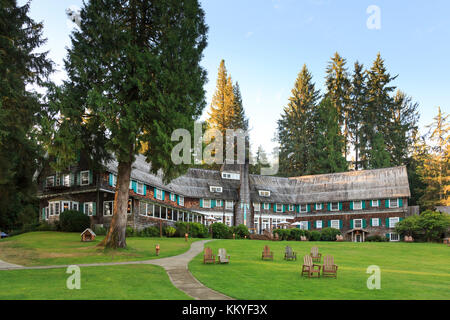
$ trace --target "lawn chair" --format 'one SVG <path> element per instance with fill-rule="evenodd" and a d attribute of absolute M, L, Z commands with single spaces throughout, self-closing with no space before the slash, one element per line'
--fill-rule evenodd
<path fill-rule="evenodd" d="M 291 247 L 290 246 L 286 246 L 285 250 L 285 254 L 284 259 L 287 260 L 292 260 L 297 259 L 296 257 L 296 253 L 294 252 L 293 251 Z"/>
<path fill-rule="evenodd" d="M 319 265 L 314 264 L 310 255 L 305 255 L 304 257 L 304 261 L 302 269 L 302 274 L 300 275 L 305 276 L 303 275 L 307 274 L 309 278 L 313 277 L 315 273 L 316 275 L 317 273 L 317 277 L 320 277 L 320 272 L 321 266 Z"/>
<path fill-rule="evenodd" d="M 329 255 L 327 255 L 324 257 L 324 261 L 322 269 L 322 276 L 326 277 L 328 276 L 337 278 L 337 272 L 338 266 L 334 264 L 334 260 L 333 256 Z"/>
<path fill-rule="evenodd" d="M 312 246 L 310 255 L 311 257 L 313 262 L 319 262 L 320 264 L 321 260 L 321 253 L 317 252 L 319 251 L 318 247 L 313 247 Z"/>
<path fill-rule="evenodd" d="M 222 248 L 220 248 L 217 255 L 218 259 L 218 263 L 229 263 L 230 257 L 230 256 L 226 254 L 226 249 Z"/>
<path fill-rule="evenodd" d="M 271 252 L 269 246 L 265 245 L 264 247 L 264 251 L 262 253 L 262 260 L 266 259 L 270 259 L 273 260 L 273 252 Z"/>
<path fill-rule="evenodd" d="M 300 236 L 300 240 L 303 241 L 308 241 L 306 236 Z"/>
<path fill-rule="evenodd" d="M 215 263 L 215 256 L 212 252 L 211 248 L 207 247 L 205 249 L 203 262 L 205 263 L 203 264 L 210 263 Z"/>

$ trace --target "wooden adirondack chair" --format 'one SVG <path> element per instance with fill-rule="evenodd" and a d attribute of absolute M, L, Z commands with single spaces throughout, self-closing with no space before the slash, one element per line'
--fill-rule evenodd
<path fill-rule="evenodd" d="M 311 276 L 312 278 L 314 274 L 317 274 L 317 277 L 320 277 L 320 273 L 321 265 L 319 265 L 313 264 L 313 261 L 310 255 L 305 255 L 304 257 L 304 261 L 302 269 L 302 274 L 300 275 L 304 276 L 306 273 L 310 279 Z"/>
<path fill-rule="evenodd" d="M 296 253 L 294 252 L 293 251 L 291 247 L 290 246 L 286 246 L 285 250 L 285 254 L 284 259 L 287 260 L 292 260 L 297 259 L 296 257 Z"/>
<path fill-rule="evenodd" d="M 271 252 L 269 246 L 265 245 L 264 248 L 263 252 L 262 253 L 262 260 L 266 259 L 270 259 L 273 260 L 273 252 Z"/>
<path fill-rule="evenodd" d="M 319 253 L 319 251 L 318 247 L 313 247 L 312 246 L 310 255 L 311 257 L 313 262 L 319 262 L 320 264 L 321 260 L 321 253 Z"/>
<path fill-rule="evenodd" d="M 322 275 L 325 277 L 330 276 L 328 277 L 333 277 L 337 278 L 337 272 L 338 266 L 334 264 L 334 260 L 333 256 L 329 255 L 327 255 L 324 257 L 324 261 L 322 269 Z"/>
<path fill-rule="evenodd" d="M 306 236 L 300 236 L 300 240 L 303 241 L 308 241 Z"/>
<path fill-rule="evenodd" d="M 211 248 L 207 247 L 206 246 L 204 253 L 204 258 L 203 260 L 204 264 L 209 263 L 215 263 L 215 256 L 212 252 Z"/>
<path fill-rule="evenodd" d="M 230 257 L 226 252 L 226 249 L 222 248 L 220 248 L 217 255 L 218 259 L 218 263 L 229 263 Z"/>

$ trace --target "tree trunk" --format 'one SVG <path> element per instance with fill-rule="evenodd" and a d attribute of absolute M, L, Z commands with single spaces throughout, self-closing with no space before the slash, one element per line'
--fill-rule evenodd
<path fill-rule="evenodd" d="M 127 214 L 129 195 L 129 188 L 132 162 L 119 162 L 118 167 L 118 171 L 117 184 L 114 202 L 113 215 L 108 233 L 104 239 L 99 245 L 108 248 L 126 248 L 126 236 Z"/>

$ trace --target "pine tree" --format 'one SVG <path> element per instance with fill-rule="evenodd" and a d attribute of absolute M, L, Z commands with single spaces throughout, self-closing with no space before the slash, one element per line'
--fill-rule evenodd
<path fill-rule="evenodd" d="M 41 52 L 37 50 L 47 41 L 42 37 L 43 25 L 34 21 L 28 16 L 30 3 L 18 7 L 16 0 L 0 0 L 0 165 L 0 230 L 8 230 L 19 227 L 24 223 L 36 221 L 37 215 L 35 194 L 36 190 L 33 181 L 33 176 L 38 167 L 38 160 L 42 160 L 42 150 L 36 142 L 38 138 L 36 128 L 40 127 L 38 122 L 42 109 L 41 96 L 27 87 L 34 85 L 42 86 L 48 81 L 48 77 L 53 68 L 53 64 L 47 57 L 47 52 Z"/>
<path fill-rule="evenodd" d="M 235 129 L 242 129 L 245 131 L 249 130 L 248 129 L 248 120 L 245 114 L 245 111 L 243 105 L 242 97 L 240 89 L 238 82 L 236 82 L 236 83 L 233 87 L 234 100 L 233 109 L 233 115 L 232 128 Z"/>
<path fill-rule="evenodd" d="M 277 137 L 280 146 L 279 161 L 279 174 L 286 176 L 296 176 L 310 174 L 314 165 L 314 151 L 311 146 L 314 142 L 312 138 L 314 130 L 314 121 L 313 117 L 314 113 L 320 93 L 315 89 L 315 85 L 312 81 L 312 77 L 305 64 L 297 77 L 294 87 L 291 92 L 292 94 L 287 105 L 284 109 L 280 120 L 278 120 Z"/>
<path fill-rule="evenodd" d="M 255 174 L 261 174 L 261 169 L 269 166 L 268 161 L 267 155 L 264 149 L 261 145 L 259 145 L 256 154 L 256 158 L 255 156 L 254 162 L 250 167 L 250 173 Z"/>
<path fill-rule="evenodd" d="M 368 162 L 368 169 L 386 168 L 391 166 L 391 158 L 386 146 L 385 141 L 382 134 L 378 131 L 372 141 L 371 148 L 369 153 Z"/>
<path fill-rule="evenodd" d="M 109 154 L 113 153 L 118 162 L 118 177 L 112 222 L 107 235 L 100 245 L 113 248 L 126 247 L 125 231 L 127 219 L 127 208 L 131 168 L 137 154 L 143 151 L 153 173 L 162 172 L 166 182 L 186 171 L 188 165 L 176 165 L 170 160 L 172 148 L 179 142 L 171 140 L 172 132 L 178 128 L 186 128 L 193 136 L 194 120 L 200 116 L 205 105 L 203 86 L 206 80 L 206 71 L 199 65 L 206 43 L 206 31 L 204 13 L 197 0 L 179 1 L 175 0 L 161 1 L 130 0 L 126 2 L 119 0 L 93 0 L 85 3 L 81 11 L 81 29 L 72 34 L 72 45 L 65 64 L 69 78 L 61 88 L 55 88 L 50 96 L 54 114 L 60 111 L 61 117 L 54 122 L 56 127 L 55 138 L 49 149 L 52 153 L 59 152 L 61 166 L 71 164 L 78 148 L 84 151 L 96 162 L 107 159 Z M 146 150 L 141 149 L 142 142 L 146 142 Z"/>

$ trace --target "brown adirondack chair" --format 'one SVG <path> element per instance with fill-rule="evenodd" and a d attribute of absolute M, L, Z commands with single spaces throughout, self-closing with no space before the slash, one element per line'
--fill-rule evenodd
<path fill-rule="evenodd" d="M 327 277 L 333 277 L 337 278 L 337 274 L 338 266 L 334 264 L 334 260 L 333 256 L 329 255 L 324 256 L 324 260 L 322 268 L 322 276 Z"/>
<path fill-rule="evenodd" d="M 218 263 L 229 263 L 230 257 L 226 252 L 226 249 L 222 248 L 220 248 L 217 255 L 218 259 Z"/>
<path fill-rule="evenodd" d="M 295 260 L 297 259 L 296 254 L 292 249 L 290 246 L 286 246 L 285 250 L 285 254 L 284 259 L 287 260 Z"/>
<path fill-rule="evenodd" d="M 312 246 L 310 255 L 311 257 L 313 262 L 319 262 L 320 264 L 321 260 L 321 253 L 319 253 L 319 251 L 318 247 L 313 247 Z"/>
<path fill-rule="evenodd" d="M 263 252 L 262 253 L 262 260 L 266 259 L 270 259 L 273 260 L 273 252 L 271 252 L 269 246 L 265 245 L 264 248 Z"/>
<path fill-rule="evenodd" d="M 312 276 L 313 278 L 314 274 L 317 274 L 317 277 L 320 277 L 320 273 L 321 265 L 313 264 L 313 261 L 310 255 L 305 255 L 304 258 L 304 262 L 302 267 L 302 271 L 301 275 L 304 276 L 306 273 L 310 279 Z"/>
<path fill-rule="evenodd" d="M 204 258 L 203 260 L 204 264 L 209 263 L 215 263 L 215 256 L 212 252 L 211 248 L 207 247 L 206 246 L 204 253 Z"/>

